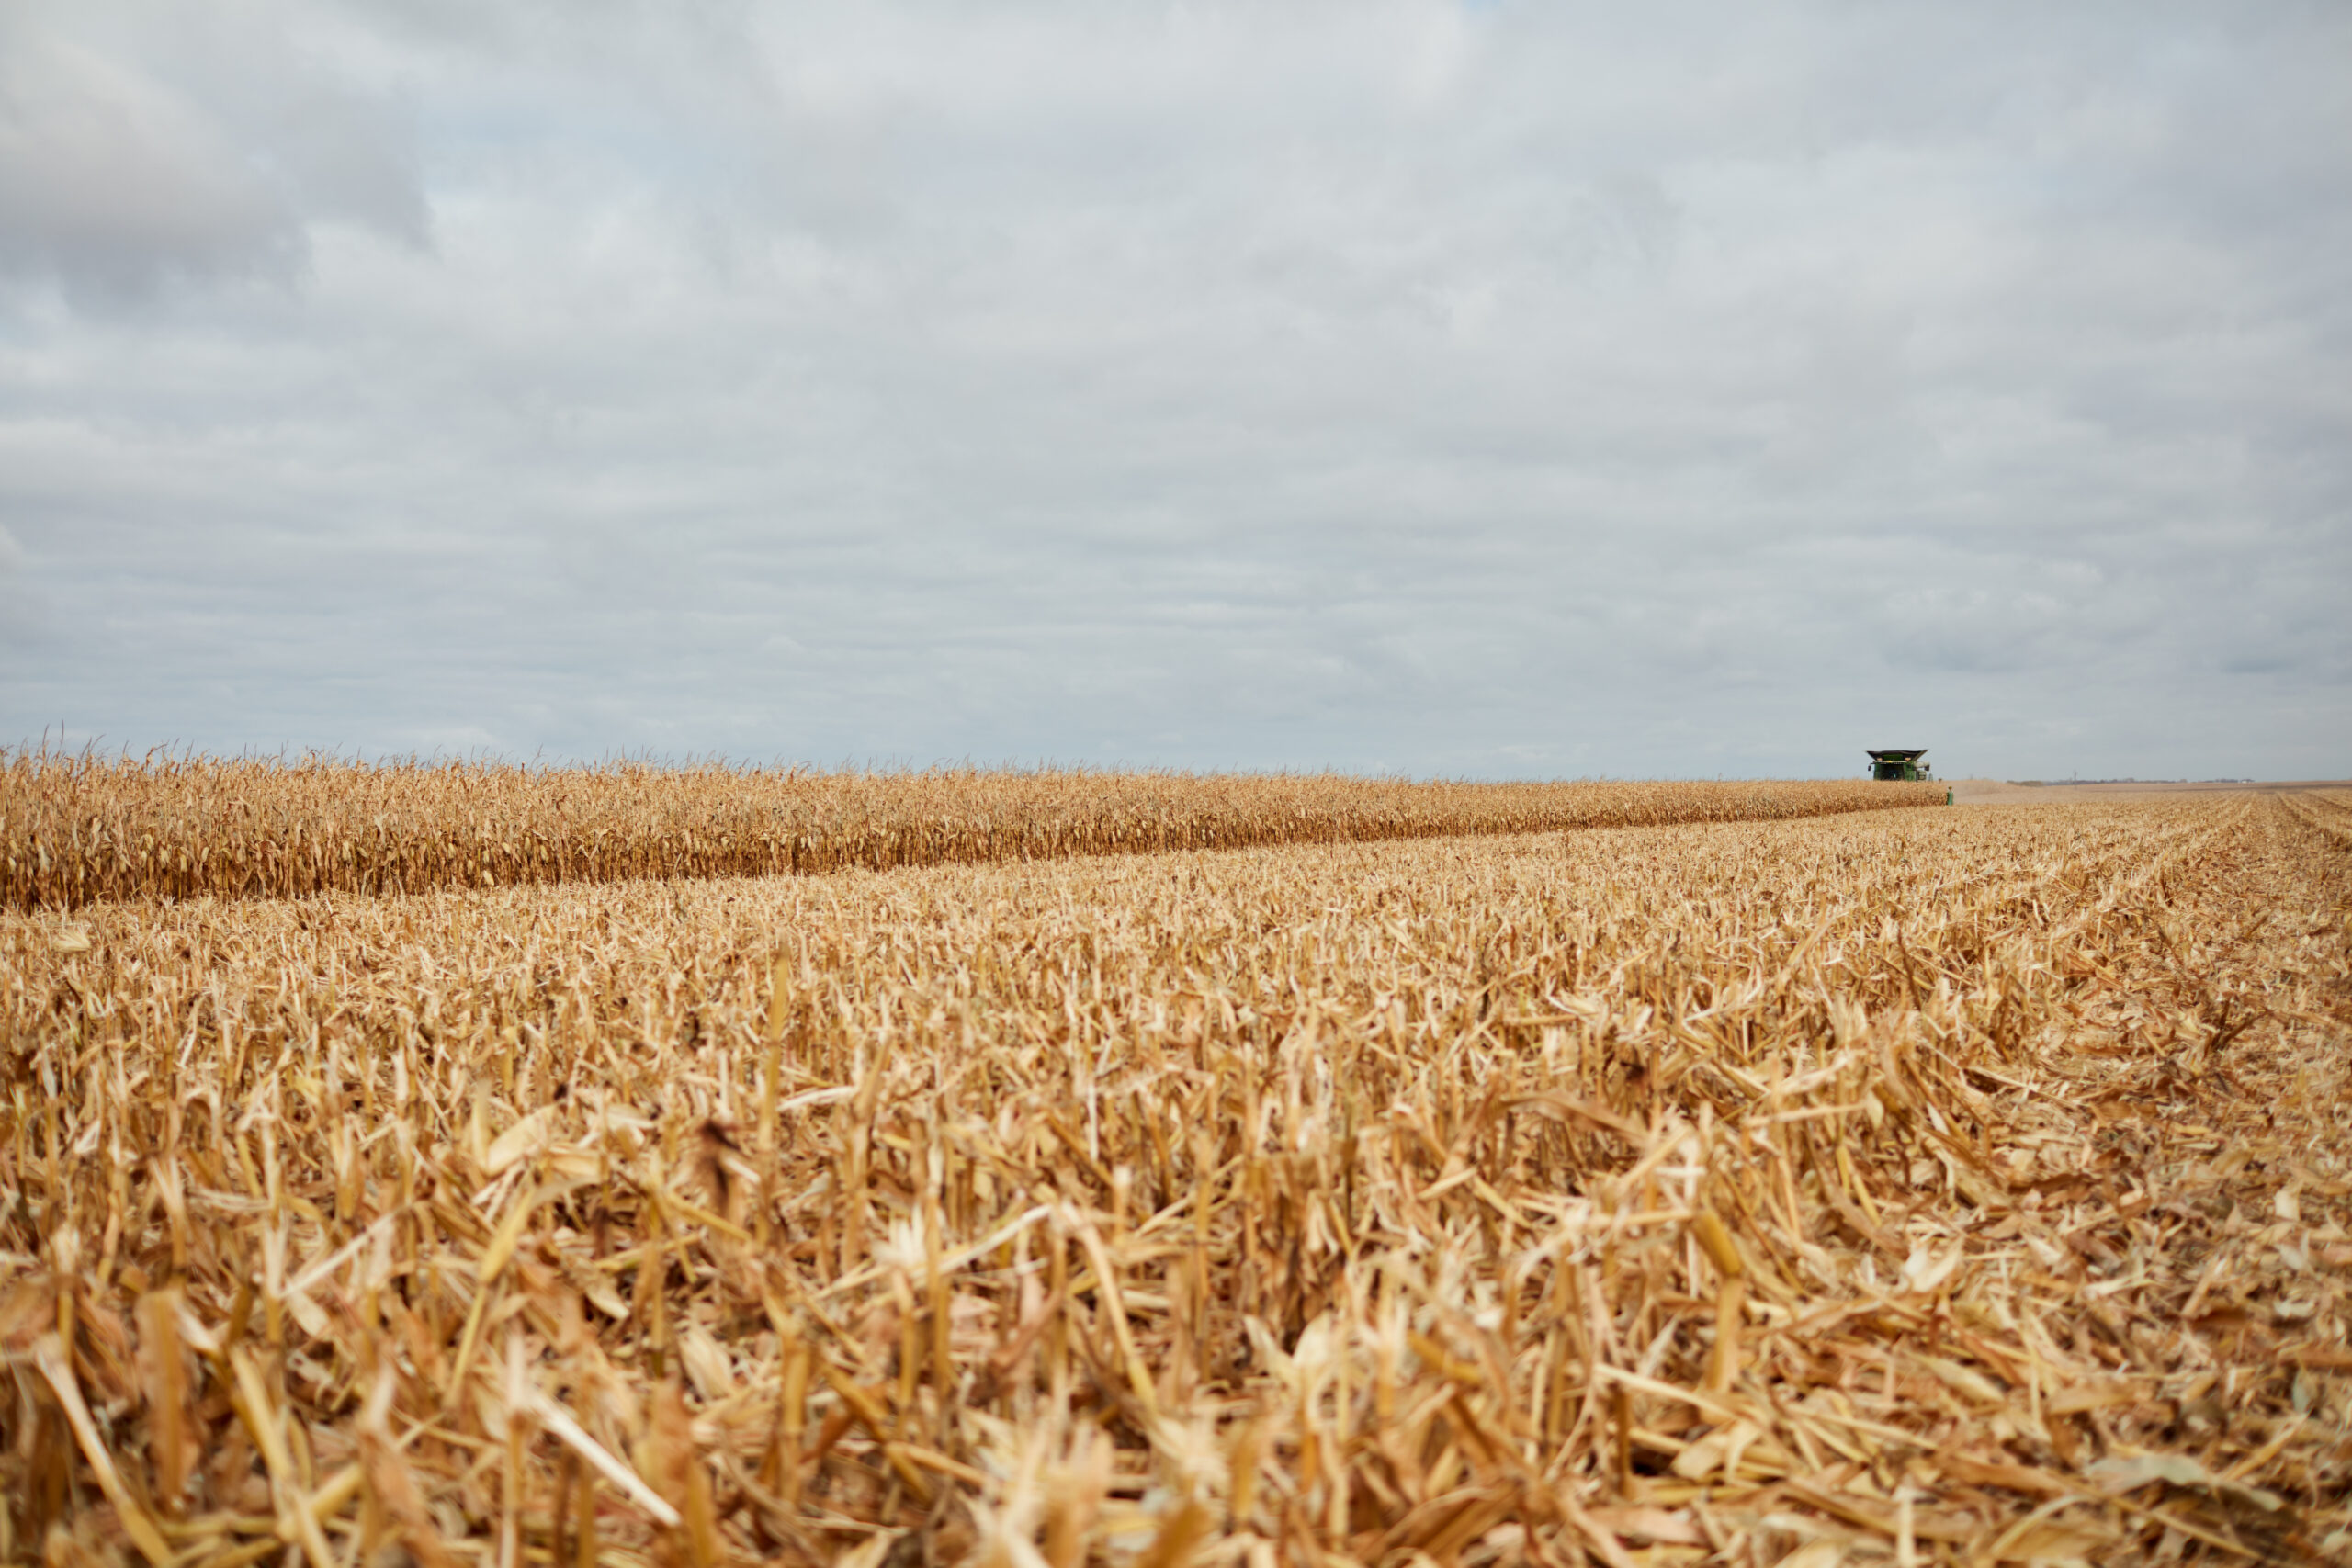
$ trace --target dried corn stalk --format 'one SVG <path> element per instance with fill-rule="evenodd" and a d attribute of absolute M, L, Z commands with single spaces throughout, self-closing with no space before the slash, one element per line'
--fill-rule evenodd
<path fill-rule="evenodd" d="M 418 1560 L 519 1562 L 1194 1563 L 2311 1561 L 2351 1540 L 2352 1132 L 2342 1117 L 2352 1019 L 2352 800 L 2324 795 L 2018 807 L 729 881 L 92 908 L 0 918 L 0 1334 L 17 1396 L 0 1405 L 0 1486 L 13 1556 L 168 1551 L 178 1568 L 405 1548 Z"/>

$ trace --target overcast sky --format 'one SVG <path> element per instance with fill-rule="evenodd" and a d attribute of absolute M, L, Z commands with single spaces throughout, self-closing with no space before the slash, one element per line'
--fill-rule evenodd
<path fill-rule="evenodd" d="M 1314 767 L 1495 776 L 1849 773 L 1867 746 L 1924 744 L 1947 775 L 2352 775 L 2352 8 L 2315 5 L 899 5 L 9 0 L 0 6 L 0 738 L 300 750 Z"/>

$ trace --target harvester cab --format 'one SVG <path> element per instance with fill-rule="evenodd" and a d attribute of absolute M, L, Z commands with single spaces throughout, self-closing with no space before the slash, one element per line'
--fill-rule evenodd
<path fill-rule="evenodd" d="M 1931 779 L 1931 768 L 1923 761 L 1928 748 L 1870 750 L 1866 753 L 1871 760 L 1870 777 L 1875 781 L 1898 781 L 1908 782 L 1926 781 Z"/>

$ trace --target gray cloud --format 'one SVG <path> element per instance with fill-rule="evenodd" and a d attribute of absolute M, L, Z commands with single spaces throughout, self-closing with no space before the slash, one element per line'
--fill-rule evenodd
<path fill-rule="evenodd" d="M 2315 774 L 2352 770 L 2347 320 L 2335 258 L 2352 249 L 2352 105 L 2335 80 L 2352 25 L 2332 6 L 2018 8 L 1365 6 L 675 8 L 614 4 L 232 8 L 210 36 L 138 6 L 12 10 L 0 51 L 0 517 L 21 562 L 0 565 L 0 728 L 232 746 L 1009 758 L 1525 773 L 1844 772 L 1864 744 L 1929 741 L 1948 771 Z"/>
<path fill-rule="evenodd" d="M 199 14 L 164 5 L 95 7 L 32 0 L 0 14 L 0 269 L 53 283 L 85 309 L 144 298 L 167 282 L 256 278 L 287 281 L 307 263 L 311 225 L 340 219 L 413 244 L 424 239 L 425 208 L 396 109 L 353 80 L 337 78 L 306 58 L 266 8 L 219 7 Z"/>

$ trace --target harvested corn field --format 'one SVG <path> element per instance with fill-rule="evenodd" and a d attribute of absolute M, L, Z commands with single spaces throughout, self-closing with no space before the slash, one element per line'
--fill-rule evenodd
<path fill-rule="evenodd" d="M 71 908 L 99 900 L 390 893 L 632 879 L 793 874 L 1037 860 L 1077 854 L 1349 842 L 1614 826 L 1791 818 L 1943 802 L 1940 787 L 1846 781 L 1479 784 L 1291 775 L 947 770 L 883 773 L 636 766 L 537 769 L 486 762 L 384 763 L 184 759 L 110 760 L 21 750 L 0 758 L 0 908 Z"/>
<path fill-rule="evenodd" d="M 2345 801 L 2225 796 L 1091 859 L 834 876 L 125 906 L 1 916 L 7 1103 L 0 1108 L 0 1335 L 16 1384 L 0 1419 L 8 1554 L 67 1562 L 693 1565 L 773 1559 L 879 1565 L 1389 1565 L 2314 1561 L 2351 1540 L 2352 867 Z"/>

